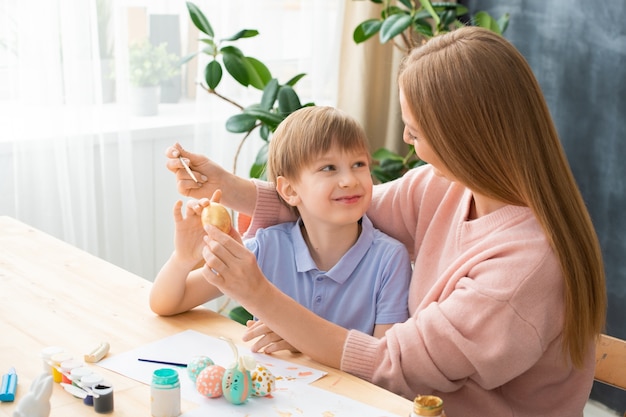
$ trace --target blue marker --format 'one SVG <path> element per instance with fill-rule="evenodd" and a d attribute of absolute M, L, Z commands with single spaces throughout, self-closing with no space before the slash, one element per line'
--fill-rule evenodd
<path fill-rule="evenodd" d="M 0 389 L 0 401 L 5 402 L 10 402 L 14 401 L 17 386 L 17 382 L 18 378 L 14 367 L 10 368 L 8 373 L 3 375 L 1 384 Z"/>

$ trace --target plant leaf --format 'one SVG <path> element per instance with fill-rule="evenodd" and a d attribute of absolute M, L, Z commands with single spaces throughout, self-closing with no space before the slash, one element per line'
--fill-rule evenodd
<path fill-rule="evenodd" d="M 260 104 L 260 107 L 265 110 L 271 110 L 278 95 L 279 88 L 279 84 L 277 79 L 271 79 L 264 88 L 263 93 Z"/>
<path fill-rule="evenodd" d="M 205 68 L 205 80 L 208 87 L 212 90 L 214 90 L 220 82 L 222 78 L 223 72 L 222 68 L 219 62 L 215 60 L 213 60 L 207 64 Z"/>
<path fill-rule="evenodd" d="M 229 117 L 226 122 L 226 130 L 232 133 L 242 133 L 251 131 L 255 127 L 256 123 L 256 117 L 243 113 L 241 113 L 236 115 Z"/>
<path fill-rule="evenodd" d="M 483 11 L 480 11 L 473 16 L 472 22 L 477 26 L 485 28 L 490 30 L 496 33 L 501 34 L 500 27 L 495 19 L 491 17 L 488 13 Z"/>
<path fill-rule="evenodd" d="M 272 78 L 271 74 L 268 68 L 260 61 L 255 58 L 251 57 L 244 57 L 245 61 L 247 64 L 250 77 L 250 84 L 254 87 L 260 90 L 263 90 L 267 84 Z"/>
<path fill-rule="evenodd" d="M 244 114 L 251 116 L 259 120 L 263 123 L 266 124 L 271 131 L 274 131 L 277 126 L 285 119 L 280 115 L 260 108 L 260 106 L 251 106 L 244 109 Z"/>
<path fill-rule="evenodd" d="M 378 19 L 368 19 L 358 25 L 355 29 L 353 33 L 353 39 L 356 44 L 361 43 L 365 41 L 373 36 L 380 31 L 382 25 L 382 21 Z"/>
<path fill-rule="evenodd" d="M 269 143 L 266 142 L 259 150 L 257 153 L 255 161 L 250 170 L 249 176 L 252 178 L 266 179 L 265 169 L 267 162 L 268 149 Z"/>
<path fill-rule="evenodd" d="M 190 61 L 200 53 L 201 52 L 194 52 L 196 53 L 192 53 L 182 58 L 180 63 L 181 65 L 185 64 Z"/>
<path fill-rule="evenodd" d="M 290 114 L 294 111 L 302 107 L 300 100 L 297 94 L 294 89 L 290 86 L 286 85 L 281 87 L 278 92 L 278 105 L 279 113 L 285 117 Z"/>
<path fill-rule="evenodd" d="M 247 321 L 253 319 L 253 317 L 245 308 L 241 306 L 237 306 L 232 309 L 228 314 L 229 318 L 241 324 L 246 325 Z"/>
<path fill-rule="evenodd" d="M 386 148 L 378 148 L 372 155 L 372 159 L 379 161 L 381 161 L 386 159 L 390 159 L 402 161 L 403 159 L 402 155 L 397 154 Z"/>
<path fill-rule="evenodd" d="M 431 0 L 419 0 L 423 8 L 427 10 L 434 21 L 436 27 L 439 27 L 440 23 L 440 18 L 436 11 L 434 10 L 433 6 L 430 1 Z"/>
<path fill-rule="evenodd" d="M 414 30 L 427 38 L 432 38 L 433 36 L 433 32 L 431 24 L 429 22 L 422 19 L 421 19 L 414 21 Z"/>
<path fill-rule="evenodd" d="M 448 10 L 452 10 L 459 16 L 461 16 L 468 13 L 468 8 L 462 4 L 447 2 L 431 2 L 432 7 L 437 14 L 441 14 L 444 11 Z M 430 12 L 429 15 L 430 17 Z"/>
<path fill-rule="evenodd" d="M 248 38 L 256 36 L 259 34 L 258 30 L 254 29 L 244 29 L 227 38 L 222 39 L 222 41 L 235 41 L 242 38 Z"/>
<path fill-rule="evenodd" d="M 498 25 L 500 29 L 500 33 L 503 34 L 506 30 L 507 29 L 510 17 L 510 13 L 506 13 L 498 19 Z"/>
<path fill-rule="evenodd" d="M 224 65 L 229 74 L 240 84 L 247 87 L 250 83 L 250 79 L 247 66 L 242 53 L 239 49 L 231 46 L 229 46 L 221 49 Z"/>
<path fill-rule="evenodd" d="M 384 20 L 381 26 L 380 33 L 380 42 L 383 44 L 394 38 L 408 28 L 411 24 L 412 19 L 410 15 L 402 13 L 404 14 L 394 14 L 390 16 Z"/>
<path fill-rule="evenodd" d="M 305 73 L 301 73 L 295 76 L 285 83 L 285 85 L 288 85 L 293 86 L 302 78 L 307 74 Z"/>
<path fill-rule="evenodd" d="M 194 25 L 201 31 L 211 37 L 214 37 L 214 33 L 209 21 L 205 16 L 198 6 L 193 3 L 188 1 L 186 3 L 189 13 L 191 19 Z"/>
<path fill-rule="evenodd" d="M 261 139 L 262 139 L 267 142 L 269 139 L 270 134 L 271 132 L 267 126 L 262 124 L 260 127 L 260 131 L 259 132 Z"/>

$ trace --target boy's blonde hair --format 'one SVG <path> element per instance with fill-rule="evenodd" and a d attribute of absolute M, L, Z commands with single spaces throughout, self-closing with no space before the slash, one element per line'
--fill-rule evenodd
<path fill-rule="evenodd" d="M 560 262 L 565 284 L 565 316 L 563 332 L 563 348 L 576 366 L 581 367 L 594 338 L 604 329 L 606 306 L 605 278 L 600 247 L 593 225 L 567 161 L 540 87 L 524 57 L 504 38 L 488 30 L 475 27 L 465 27 L 434 38 L 425 45 L 412 51 L 405 59 L 400 68 L 399 85 L 411 107 L 411 113 L 427 141 L 455 178 L 476 192 L 507 203 L 531 208 L 544 230 Z"/>
<path fill-rule="evenodd" d="M 302 108 L 292 113 L 279 125 L 271 139 L 268 152 L 267 173 L 268 182 L 276 183 L 277 176 L 283 176 L 292 181 L 297 181 L 302 169 L 335 146 L 341 151 L 364 151 L 368 156 L 368 164 L 370 156 L 367 138 L 363 129 L 355 119 L 338 109 L 326 106 L 312 106 Z"/>

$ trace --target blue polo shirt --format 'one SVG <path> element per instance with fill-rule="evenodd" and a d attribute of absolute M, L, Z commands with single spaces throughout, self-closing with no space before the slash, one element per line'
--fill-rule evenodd
<path fill-rule="evenodd" d="M 347 329 L 356 329 L 372 335 L 375 324 L 387 324 L 406 321 L 408 317 L 408 291 L 412 270 L 409 255 L 404 245 L 374 227 L 365 215 L 362 219 L 362 231 L 357 241 L 330 271 L 319 271 L 311 256 L 299 226 L 300 221 L 285 223 L 258 230 L 255 237 L 245 241 L 245 245 L 254 253 L 265 276 L 282 291 L 304 306 L 318 315 Z"/>

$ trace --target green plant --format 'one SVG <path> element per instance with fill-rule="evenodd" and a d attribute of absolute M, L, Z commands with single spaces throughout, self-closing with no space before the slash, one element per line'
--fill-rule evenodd
<path fill-rule="evenodd" d="M 135 86 L 157 86 L 162 82 L 171 78 L 179 72 L 179 57 L 173 54 L 167 52 L 167 43 L 162 43 L 156 46 L 152 45 L 149 41 L 144 40 L 131 44 L 129 51 L 129 71 L 130 83 Z"/>
<path fill-rule="evenodd" d="M 205 54 L 210 58 L 204 70 L 204 80 L 200 84 L 203 89 L 238 108 L 240 112 L 226 120 L 226 131 L 244 134 L 234 158 L 233 172 L 236 172 L 238 156 L 246 140 L 254 130 L 259 129 L 259 135 L 265 143 L 258 152 L 254 163 L 249 172 L 251 178 L 263 178 L 265 165 L 267 160 L 267 148 L 272 134 L 280 123 L 292 112 L 305 106 L 315 105 L 311 103 L 303 104 L 294 89 L 295 84 L 306 74 L 298 74 L 283 84 L 273 77 L 266 65 L 258 59 L 244 54 L 241 49 L 234 45 L 239 40 L 257 36 L 259 32 L 254 29 L 244 29 L 226 38 L 218 38 L 205 14 L 193 2 L 187 2 L 187 6 L 192 23 L 203 34 L 199 41 L 205 45 L 201 50 L 184 58 L 182 62 L 186 63 L 199 54 Z M 224 70 L 237 82 L 245 87 L 252 87 L 262 92 L 259 102 L 244 106 L 223 95 L 217 91 L 224 74 Z"/>
<path fill-rule="evenodd" d="M 357 25 L 353 32 L 353 40 L 358 44 L 364 42 L 378 34 L 380 43 L 385 44 L 390 42 L 405 54 L 434 36 L 447 32 L 468 24 L 487 28 L 502 35 L 507 28 L 510 16 L 506 14 L 496 20 L 486 12 L 481 11 L 470 17 L 467 7 L 456 3 L 446 2 L 431 2 L 427 0 L 369 0 L 381 6 L 380 18 L 366 20 Z M 417 156 L 411 145 L 406 155 L 400 155 L 382 147 L 373 153 L 374 164 L 372 173 L 379 182 L 386 182 L 402 176 L 406 171 L 417 166 L 424 164 Z"/>
<path fill-rule="evenodd" d="M 356 43 L 362 43 L 378 33 L 380 42 L 384 44 L 390 41 L 398 48 L 406 52 L 422 44 L 425 40 L 468 24 L 487 28 L 502 35 L 508 26 L 509 14 L 505 14 L 497 20 L 490 16 L 487 12 L 481 11 L 472 16 L 468 15 L 469 11 L 467 7 L 453 2 L 431 2 L 427 0 L 370 0 L 371 2 L 382 5 L 380 18 L 366 20 L 357 25 L 353 33 L 353 38 Z"/>

